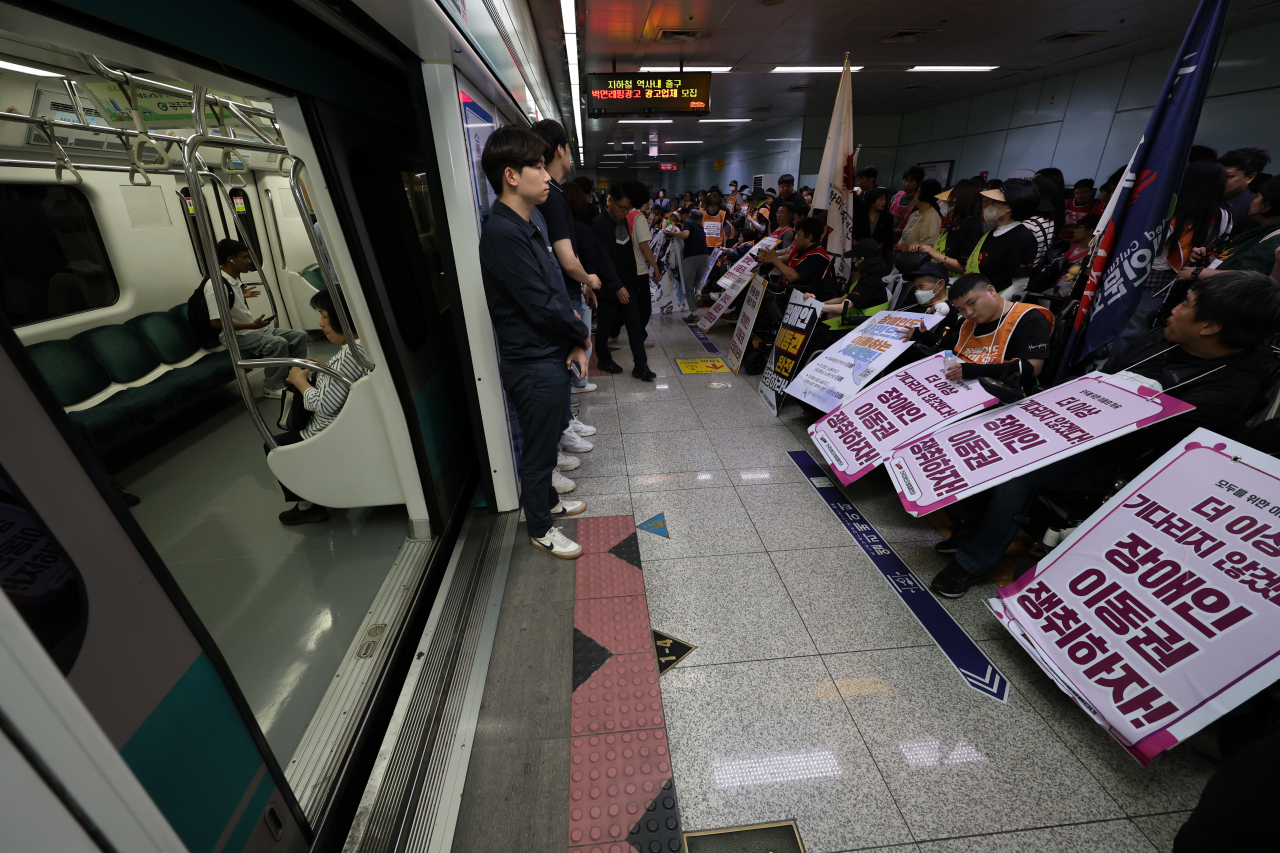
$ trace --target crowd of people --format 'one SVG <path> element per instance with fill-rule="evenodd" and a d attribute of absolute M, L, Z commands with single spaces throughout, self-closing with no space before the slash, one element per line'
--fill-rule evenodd
<path fill-rule="evenodd" d="M 584 512 L 586 503 L 564 497 L 574 486 L 562 473 L 575 467 L 594 429 L 573 416 L 572 395 L 595 389 L 587 374 L 594 311 L 597 342 L 626 332 L 636 378 L 653 379 L 646 355 L 651 293 L 661 271 L 651 245 L 661 231 L 678 244 L 688 322 L 716 295 L 718 275 L 764 236 L 775 240 L 758 251 L 759 269 L 783 304 L 792 289 L 822 302 L 822 322 L 813 336 L 810 353 L 834 343 L 880 310 L 895 308 L 936 315 L 938 324 L 911 332 L 916 344 L 904 359 L 951 351 L 957 359 L 946 375 L 953 381 L 983 380 L 1012 394 L 1029 394 L 1052 383 L 1068 322 L 1086 283 L 1094 232 L 1123 176 L 1123 167 L 1098 186 L 1088 177 L 1068 185 L 1060 169 L 1020 170 L 1001 179 L 963 178 L 946 187 L 916 166 L 906 170 L 897 189 L 882 186 L 874 165 L 857 170 L 846 276 L 838 276 L 826 247 L 831 233 L 824 215 L 813 216 L 813 191 L 783 174 L 774 188 L 737 182 L 674 194 L 625 180 L 599 190 L 583 177 L 569 182 L 569 139 L 558 123 L 545 120 L 530 130 L 507 128 L 493 134 L 484 153 L 484 170 L 500 198 L 480 243 L 485 286 L 501 349 L 503 381 L 521 429 L 523 502 L 534 546 L 569 559 L 581 550 L 552 525 L 557 517 Z M 1246 147 L 1221 154 L 1198 145 L 1191 152 L 1165 238 L 1128 326 L 1079 370 L 1126 371 L 1171 390 L 1198 408 L 1174 421 L 1020 477 L 957 505 L 951 514 L 955 533 L 937 548 L 952 559 L 930 586 L 939 596 L 959 597 L 1001 557 L 1019 529 L 1019 511 L 1031 490 L 1067 482 L 1089 467 L 1162 448 L 1199 426 L 1228 433 L 1274 381 L 1280 365 L 1269 345 L 1280 325 L 1280 179 L 1267 175 L 1268 152 Z M 597 344 L 596 365 L 614 374 L 623 369 Z"/>

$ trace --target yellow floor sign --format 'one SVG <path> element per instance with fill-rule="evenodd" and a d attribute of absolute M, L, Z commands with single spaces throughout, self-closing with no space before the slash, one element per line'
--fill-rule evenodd
<path fill-rule="evenodd" d="M 674 359 L 676 365 L 682 374 L 703 374 L 732 373 L 723 358 L 715 358 L 700 358 Z"/>

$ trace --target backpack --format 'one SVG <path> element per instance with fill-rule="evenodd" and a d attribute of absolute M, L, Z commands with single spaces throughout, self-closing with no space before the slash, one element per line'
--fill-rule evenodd
<path fill-rule="evenodd" d="M 206 276 L 187 301 L 187 318 L 193 333 L 203 349 L 211 350 L 220 345 L 219 332 L 211 326 L 211 318 L 208 312 L 204 289 L 209 280 Z M 234 303 L 234 292 L 231 284 L 222 278 L 226 286 L 229 303 Z"/>

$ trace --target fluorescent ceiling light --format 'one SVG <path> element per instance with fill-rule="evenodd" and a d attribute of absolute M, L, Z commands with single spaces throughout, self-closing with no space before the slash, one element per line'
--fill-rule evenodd
<path fill-rule="evenodd" d="M 769 138 L 764 141 L 802 141 L 802 138 Z"/>
<path fill-rule="evenodd" d="M 0 60 L 0 70 L 10 70 L 35 76 L 46 77 L 56 77 L 61 78 L 66 76 L 60 73 L 36 68 Z"/>
<path fill-rule="evenodd" d="M 752 119 L 746 118 L 738 118 L 736 119 L 700 119 L 699 123 L 743 123 L 752 121 Z"/>
<path fill-rule="evenodd" d="M 661 124 L 672 123 L 673 119 L 644 119 L 640 120 L 619 120 L 618 124 Z"/>
<path fill-rule="evenodd" d="M 838 73 L 843 70 L 843 66 L 777 66 L 769 73 Z M 863 66 L 850 66 L 850 72 L 857 72 L 862 70 Z"/>
<path fill-rule="evenodd" d="M 997 69 L 1000 66 L 947 66 L 915 66 L 906 70 L 910 72 L 983 72 Z"/>
<path fill-rule="evenodd" d="M 660 143 L 663 144 L 702 144 L 705 140 L 670 140 Z"/>
<path fill-rule="evenodd" d="M 612 153 L 608 154 L 601 155 L 604 157 L 628 157 L 633 155 L 629 153 Z"/>
<path fill-rule="evenodd" d="M 694 72 L 726 73 L 731 71 L 733 66 L 687 66 L 682 69 L 677 66 L 642 66 L 639 70 L 640 73 L 671 73 Z"/>

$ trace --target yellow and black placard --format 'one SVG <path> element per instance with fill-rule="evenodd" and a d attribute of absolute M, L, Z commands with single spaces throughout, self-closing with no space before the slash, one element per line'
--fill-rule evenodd
<path fill-rule="evenodd" d="M 652 633 L 660 676 L 674 666 L 682 659 L 693 651 L 697 647 L 680 640 L 653 629 Z"/>
<path fill-rule="evenodd" d="M 674 359 L 675 364 L 682 374 L 730 374 L 731 372 L 727 364 L 722 358 L 716 357 L 709 358 L 682 358 Z"/>

